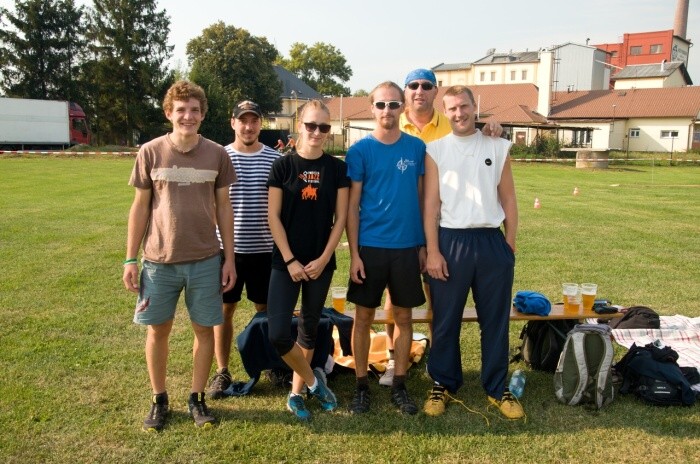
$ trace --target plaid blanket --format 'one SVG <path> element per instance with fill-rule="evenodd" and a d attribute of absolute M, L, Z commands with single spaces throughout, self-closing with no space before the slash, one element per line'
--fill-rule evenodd
<path fill-rule="evenodd" d="M 679 354 L 678 365 L 682 367 L 694 367 L 700 370 L 700 317 L 692 318 L 680 315 L 660 316 L 660 329 L 612 329 L 612 335 L 617 343 L 628 348 L 635 342 L 640 347 L 660 339 L 665 345 L 670 347 Z"/>

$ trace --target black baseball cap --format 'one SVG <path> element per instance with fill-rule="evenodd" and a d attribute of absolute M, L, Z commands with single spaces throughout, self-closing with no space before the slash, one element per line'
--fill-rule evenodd
<path fill-rule="evenodd" d="M 260 118 L 262 118 L 262 113 L 259 105 L 251 100 L 244 100 L 235 105 L 233 112 L 233 118 L 240 118 L 243 114 L 250 113 L 254 114 Z"/>

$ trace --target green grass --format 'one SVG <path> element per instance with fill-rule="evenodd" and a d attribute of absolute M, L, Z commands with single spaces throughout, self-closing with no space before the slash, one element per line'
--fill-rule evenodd
<path fill-rule="evenodd" d="M 485 399 L 479 380 L 478 325 L 466 323 L 461 330 L 465 384 L 456 397 L 490 420 L 452 403 L 443 417 L 400 417 L 389 404 L 389 391 L 373 386 L 373 412 L 361 418 L 343 412 L 351 396 L 354 376 L 344 372 L 330 381 L 341 402 L 341 412 L 324 414 L 313 405 L 314 419 L 310 425 L 298 424 L 284 408 L 284 392 L 262 379 L 250 396 L 209 403 L 222 422 L 214 431 L 196 431 L 186 414 L 186 397 L 190 383 L 192 334 L 184 310 L 179 310 L 171 341 L 168 387 L 174 412 L 170 424 L 162 434 L 141 433 L 140 424 L 148 408 L 149 386 L 143 353 L 144 329 L 131 323 L 135 296 L 125 291 L 121 282 L 128 209 L 134 192 L 127 185 L 133 159 L 103 155 L 79 157 L 2 157 L 0 161 L 2 180 L 0 239 L 0 462 L 365 462 L 689 462 L 700 459 L 700 415 L 697 408 L 653 408 L 623 396 L 601 411 L 560 405 L 554 397 L 551 374 L 529 371 L 523 404 L 528 415 L 526 422 L 508 422 L 485 410 Z M 692 167 L 627 166 L 605 170 L 580 170 L 564 165 L 514 164 L 520 210 L 515 289 L 539 290 L 558 302 L 561 281 L 591 281 L 599 284 L 599 295 L 622 305 L 646 304 L 662 314 L 700 315 L 696 300 L 700 291 L 700 168 Z M 409 388 L 421 403 L 429 386 L 422 363 L 410 371 Z M 341 250 L 334 284 L 343 285 L 347 281 L 348 250 Z M 234 317 L 237 331 L 251 318 L 253 309 L 247 302 Z M 517 347 L 521 324 L 512 323 L 510 344 Z M 232 368 L 237 379 L 245 375 L 236 353 Z M 533 209 L 534 198 L 539 197 L 542 207 Z"/>

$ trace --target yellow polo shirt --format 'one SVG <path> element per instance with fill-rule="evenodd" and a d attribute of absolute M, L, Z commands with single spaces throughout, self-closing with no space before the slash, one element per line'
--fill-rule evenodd
<path fill-rule="evenodd" d="M 437 110 L 434 110 L 432 119 L 424 127 L 422 131 L 421 131 L 411 122 L 407 119 L 405 112 L 400 115 L 400 126 L 402 131 L 411 135 L 418 137 L 426 143 L 436 140 L 443 137 L 451 132 L 451 127 L 447 118 L 443 113 Z"/>

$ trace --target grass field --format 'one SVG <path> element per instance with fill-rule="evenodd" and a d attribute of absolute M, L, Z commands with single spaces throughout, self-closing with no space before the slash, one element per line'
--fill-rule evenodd
<path fill-rule="evenodd" d="M 168 383 L 173 413 L 168 427 L 160 434 L 141 433 L 140 426 L 148 407 L 149 386 L 143 353 L 144 329 L 131 323 L 135 296 L 125 291 L 121 282 L 128 211 L 133 192 L 127 183 L 133 160 L 127 157 L 0 157 L 2 183 L 0 231 L 0 462 L 441 462 L 691 462 L 700 460 L 700 414 L 697 408 L 654 408 L 622 396 L 600 411 L 560 405 L 554 397 L 551 374 L 529 371 L 523 402 L 528 420 L 511 423 L 488 411 L 479 380 L 478 325 L 465 323 L 461 332 L 465 385 L 456 396 L 469 408 L 484 413 L 490 422 L 453 402 L 443 417 L 400 417 L 389 403 L 389 392 L 373 384 L 373 412 L 358 418 L 344 411 L 352 395 L 353 375 L 342 373 L 330 382 L 342 405 L 339 412 L 325 415 L 313 404 L 314 421 L 309 425 L 299 424 L 284 408 L 284 392 L 262 379 L 251 396 L 208 403 L 221 420 L 217 429 L 197 431 L 186 414 L 186 397 L 190 383 L 192 334 L 184 310 L 179 311 L 172 336 Z M 644 304 L 666 315 L 700 316 L 700 167 L 620 166 L 605 170 L 578 170 L 569 165 L 514 164 L 520 212 L 515 288 L 540 291 L 558 302 L 561 281 L 591 281 L 599 284 L 599 295 L 622 305 Z M 421 404 L 429 387 L 422 363 L 411 370 L 409 389 Z M 348 250 L 341 250 L 334 285 L 347 281 Z M 235 316 L 238 331 L 253 315 L 248 303 Z M 516 347 L 522 324 L 512 323 L 511 346 Z M 246 375 L 234 353 L 233 375 L 240 380 Z M 543 207 L 532 208 L 536 196 Z"/>

